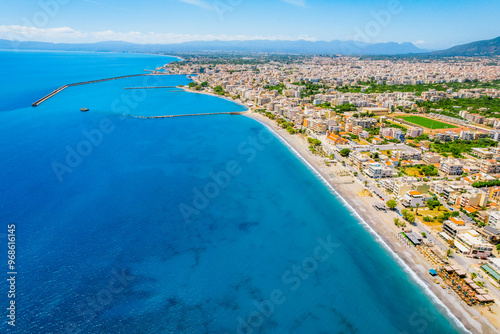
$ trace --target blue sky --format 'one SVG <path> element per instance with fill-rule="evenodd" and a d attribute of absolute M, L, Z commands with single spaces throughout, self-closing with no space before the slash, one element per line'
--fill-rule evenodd
<path fill-rule="evenodd" d="M 8 39 L 79 43 L 109 40 L 122 40 L 139 43 L 173 43 L 196 40 L 273 39 L 348 40 L 355 39 L 370 42 L 413 42 L 419 47 L 437 49 L 478 40 L 500 37 L 500 25 L 497 20 L 500 13 L 500 1 L 494 0 L 473 1 L 469 0 L 413 0 L 356 0 L 350 1 L 328 0 L 150 0 L 140 1 L 118 0 L 39 0 L 11 1 L 1 0 L 0 5 L 0 38 Z"/>

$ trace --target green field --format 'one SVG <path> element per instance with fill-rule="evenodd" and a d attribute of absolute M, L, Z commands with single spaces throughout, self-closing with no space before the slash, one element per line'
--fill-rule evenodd
<path fill-rule="evenodd" d="M 399 118 L 411 123 L 424 127 L 428 129 L 446 129 L 459 128 L 456 126 L 448 124 L 435 120 L 429 119 L 424 117 L 416 116 L 396 116 L 396 118 Z"/>

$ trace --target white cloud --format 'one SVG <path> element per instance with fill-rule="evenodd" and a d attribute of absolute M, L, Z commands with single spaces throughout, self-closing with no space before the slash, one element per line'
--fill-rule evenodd
<path fill-rule="evenodd" d="M 302 39 L 314 41 L 315 39 L 305 35 L 296 36 L 296 37 L 282 35 L 272 36 L 224 35 L 219 35 L 205 34 L 207 35 L 194 34 L 160 33 L 150 32 L 146 33 L 134 31 L 126 32 L 116 32 L 111 30 L 91 32 L 82 32 L 68 27 L 50 28 L 41 28 L 11 25 L 9 26 L 4 25 L 0 27 L 0 39 L 16 40 L 21 41 L 35 41 L 61 43 L 81 43 L 105 41 L 122 41 L 143 44 L 159 43 L 157 44 L 170 43 L 177 43 L 193 41 L 207 41 L 220 40 L 224 41 L 239 40 L 257 40 L 261 39 L 272 40 L 295 40 Z"/>
<path fill-rule="evenodd" d="M 70 39 L 78 40 L 86 37 L 88 34 L 80 32 L 68 27 L 50 28 L 42 28 L 14 25 L 7 26 L 3 25 L 0 28 L 0 38 L 11 40 L 28 41 L 45 41 L 49 42 Z"/>
<path fill-rule="evenodd" d="M 307 7 L 306 0 L 280 0 L 282 1 L 289 4 L 300 7 Z"/>
<path fill-rule="evenodd" d="M 419 45 L 428 44 L 426 42 L 422 40 L 419 40 L 415 42 L 412 44 Z"/>
<path fill-rule="evenodd" d="M 178 0 L 178 1 L 192 5 L 208 10 L 212 10 L 213 9 L 213 5 L 210 4 L 203 0 Z"/>

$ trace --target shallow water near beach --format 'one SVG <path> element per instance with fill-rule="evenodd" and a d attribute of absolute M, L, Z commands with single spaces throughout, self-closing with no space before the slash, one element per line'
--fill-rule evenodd
<path fill-rule="evenodd" d="M 391 256 L 310 170 L 262 125 L 248 117 L 227 115 L 160 119 L 141 119 L 133 116 L 166 115 L 242 111 L 243 107 L 220 98 L 170 89 L 132 90 L 123 89 L 150 85 L 173 86 L 190 82 L 185 76 L 139 77 L 69 88 L 34 109 L 30 104 L 51 90 L 68 83 L 142 72 L 175 60 L 167 57 L 123 54 L 32 52 L 0 52 L 1 72 L 14 82 L 30 81 L 25 88 L 2 82 L 0 122 L 0 195 L 0 237 L 4 250 L 8 223 L 16 223 L 17 242 L 17 326 L 8 330 L 15 333 L 457 333 L 459 328 L 402 269 Z M 41 67 L 66 73 L 46 80 L 36 72 Z M 84 76 L 73 64 L 88 64 L 89 70 Z M 13 70 L 9 66 L 20 65 L 25 59 L 37 59 Z"/>

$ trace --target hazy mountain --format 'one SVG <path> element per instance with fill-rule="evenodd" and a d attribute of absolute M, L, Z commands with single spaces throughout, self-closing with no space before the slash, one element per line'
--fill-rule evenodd
<path fill-rule="evenodd" d="M 314 54 L 372 55 L 394 55 L 429 52 L 426 50 L 420 49 L 411 43 L 367 43 L 352 41 L 334 41 L 328 42 L 320 41 L 314 42 L 302 40 L 295 41 L 273 40 L 231 41 L 199 41 L 174 44 L 138 44 L 116 41 L 79 44 L 35 42 L 23 42 L 0 40 L 0 49 L 37 50 L 93 51 L 128 52 L 199 52 L 203 51 L 212 52 L 256 52 L 279 53 Z"/>
<path fill-rule="evenodd" d="M 446 50 L 436 51 L 430 53 L 430 55 L 441 56 L 485 56 L 500 55 L 500 37 L 494 39 L 474 42 L 462 45 L 456 46 Z"/>

